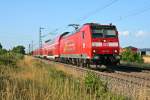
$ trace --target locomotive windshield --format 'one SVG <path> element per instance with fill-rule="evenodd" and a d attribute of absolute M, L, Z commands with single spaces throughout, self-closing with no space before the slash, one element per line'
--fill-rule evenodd
<path fill-rule="evenodd" d="M 112 38 L 117 37 L 116 31 L 112 29 L 94 29 L 92 32 L 92 38 L 103 38 L 101 37 L 108 38 Z"/>

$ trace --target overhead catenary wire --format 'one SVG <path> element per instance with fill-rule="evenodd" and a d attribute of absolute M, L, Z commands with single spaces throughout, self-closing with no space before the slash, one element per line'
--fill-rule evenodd
<path fill-rule="evenodd" d="M 40 42 L 35 42 L 37 43 L 33 43 L 32 47 L 34 51 L 36 48 L 40 48 L 38 47 L 39 43 Z"/>
<path fill-rule="evenodd" d="M 49 35 L 51 35 L 57 32 L 59 30 L 57 29 L 53 30 L 53 31 L 43 35 L 42 34 L 42 38 L 44 38 Z"/>
<path fill-rule="evenodd" d="M 87 19 L 97 13 L 104 10 L 105 9 L 111 6 L 115 3 L 119 1 L 120 0 L 113 0 L 107 4 L 96 9 L 88 13 L 84 16 L 81 18 L 80 18 L 79 22 L 81 22 Z"/>
<path fill-rule="evenodd" d="M 96 9 L 86 14 L 82 17 L 81 16 L 77 22 L 78 23 L 83 21 L 86 20 L 92 16 L 96 15 L 95 14 L 104 10 L 107 8 L 111 7 L 114 3 L 118 2 L 120 0 L 111 0 L 110 2 L 103 6 L 99 7 Z M 129 13 L 129 14 L 123 16 L 119 16 L 119 18 L 118 19 L 113 21 L 114 22 L 121 21 L 129 17 L 135 16 L 143 13 L 150 10 L 150 7 L 146 7 L 142 9 L 134 12 L 133 13 Z M 66 26 L 63 26 L 59 28 L 55 29 L 51 32 L 42 36 L 43 38 L 48 36 L 49 35 L 53 33 L 55 33 L 59 31 L 64 31 L 70 27 L 68 25 L 64 25 Z M 61 33 L 56 33 L 59 34 Z"/>
<path fill-rule="evenodd" d="M 79 20 L 77 23 L 81 23 L 80 22 L 85 20 L 89 18 L 91 16 L 92 16 L 98 12 L 99 12 L 109 7 L 118 1 L 120 0 L 112 0 L 107 4 L 94 10 L 90 12 L 85 15 L 80 19 Z M 62 31 L 64 31 L 70 27 L 69 25 L 64 26 L 66 27 L 63 26 L 58 29 L 58 28 L 54 30 L 54 31 L 44 35 L 41 35 L 40 38 L 44 38 L 48 36 L 53 33 L 55 33 L 61 30 Z M 39 44 L 40 46 L 38 47 L 42 47 L 42 42 L 41 41 L 43 40 L 39 40 L 40 43 Z"/>
<path fill-rule="evenodd" d="M 117 17 L 119 18 L 113 21 L 115 22 L 118 22 L 130 17 L 136 16 L 146 12 L 150 10 L 150 6 L 146 6 L 148 7 L 145 7 L 142 9 L 136 11 L 132 13 L 127 14 L 127 15 Z"/>
<path fill-rule="evenodd" d="M 115 3 L 119 1 L 120 0 L 111 0 L 111 1 L 103 6 L 99 7 L 98 8 L 93 10 L 94 11 L 89 12 L 85 15 L 82 16 L 84 17 L 80 17 L 78 21 L 77 21 L 74 23 L 79 23 L 87 19 L 97 13 L 104 10 L 104 9 L 108 8 L 114 4 Z M 60 31 L 64 31 L 69 28 L 68 24 L 66 25 L 59 28 L 58 27 L 56 31 L 54 30 L 56 32 Z M 49 35 L 48 33 L 47 35 Z M 46 37 L 45 35 L 44 37 Z"/>
<path fill-rule="evenodd" d="M 105 9 L 111 6 L 115 3 L 119 1 L 120 0 L 111 0 L 109 3 L 94 10 L 88 13 L 79 19 L 79 22 L 81 22 L 87 19 L 97 13 L 104 10 Z M 120 18 L 115 21 L 120 21 L 128 17 L 134 16 L 140 14 L 149 10 L 150 10 L 150 6 L 149 8 L 145 8 L 139 11 L 137 11 L 133 13 L 131 13 L 127 15 L 119 17 Z M 64 28 L 64 26 L 54 30 L 54 32 L 51 32 L 45 35 L 41 36 L 43 37 L 47 37 L 46 36 L 50 35 L 50 33 L 54 33 L 55 31 L 55 33 L 61 30 L 62 31 L 63 31 L 69 28 L 69 27 L 67 24 Z"/>

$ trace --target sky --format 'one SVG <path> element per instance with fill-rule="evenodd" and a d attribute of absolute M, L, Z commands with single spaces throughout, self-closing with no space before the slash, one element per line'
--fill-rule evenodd
<path fill-rule="evenodd" d="M 44 35 L 50 33 L 47 37 L 42 38 L 44 41 L 50 38 L 52 39 L 59 34 L 65 31 L 70 31 L 74 29 L 70 28 L 66 28 L 68 24 L 78 24 L 83 25 L 81 24 L 87 23 L 94 22 L 102 24 L 108 24 L 110 23 L 115 24 L 119 32 L 119 36 L 120 42 L 121 47 L 132 46 L 139 48 L 150 48 L 150 11 L 150 0 L 0 0 L 0 42 L 4 48 L 10 49 L 18 45 L 23 45 L 27 48 L 29 44 L 33 41 L 34 48 L 38 48 L 39 31 L 39 27 L 43 27 L 42 34 Z"/>

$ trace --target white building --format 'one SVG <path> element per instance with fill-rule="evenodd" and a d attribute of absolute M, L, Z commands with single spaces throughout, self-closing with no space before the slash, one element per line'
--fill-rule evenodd
<path fill-rule="evenodd" d="M 150 48 L 142 48 L 144 49 L 139 49 L 141 55 L 145 55 L 150 56 Z"/>

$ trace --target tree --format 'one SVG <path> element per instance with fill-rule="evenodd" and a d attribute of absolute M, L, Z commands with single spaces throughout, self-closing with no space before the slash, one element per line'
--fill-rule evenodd
<path fill-rule="evenodd" d="M 0 55 L 7 53 L 7 50 L 5 48 L 4 50 L 2 46 L 0 42 Z"/>
<path fill-rule="evenodd" d="M 12 52 L 23 54 L 25 54 L 25 47 L 20 45 L 15 47 L 12 49 Z"/>
<path fill-rule="evenodd" d="M 142 63 L 143 61 L 143 60 L 140 54 L 136 52 L 134 52 L 130 49 L 126 49 L 121 55 L 122 55 L 122 59 L 123 61 L 132 62 Z"/>
<path fill-rule="evenodd" d="M 6 54 L 7 52 L 7 50 L 5 49 L 0 49 L 0 55 Z"/>
<path fill-rule="evenodd" d="M 0 49 L 4 48 L 2 46 L 0 42 Z"/>

